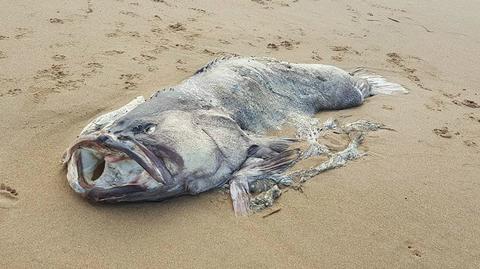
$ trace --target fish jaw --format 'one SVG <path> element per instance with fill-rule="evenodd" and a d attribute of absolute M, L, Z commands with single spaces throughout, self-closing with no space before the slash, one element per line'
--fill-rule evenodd
<path fill-rule="evenodd" d="M 147 196 L 173 185 L 172 177 L 161 160 L 143 145 L 132 139 L 119 139 L 112 134 L 104 133 L 97 133 L 79 137 L 72 147 L 67 150 L 63 161 L 67 167 L 67 180 L 74 191 L 91 200 L 101 202 L 110 202 L 129 201 L 134 196 L 136 200 L 140 200 L 143 192 Z"/>

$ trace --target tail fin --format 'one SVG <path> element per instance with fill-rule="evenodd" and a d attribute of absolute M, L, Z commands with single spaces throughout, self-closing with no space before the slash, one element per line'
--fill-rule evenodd
<path fill-rule="evenodd" d="M 385 78 L 379 75 L 369 72 L 362 68 L 359 68 L 350 73 L 353 77 L 358 78 L 355 82 L 355 87 L 360 90 L 365 98 L 372 95 L 380 94 L 384 94 L 388 95 L 400 93 L 409 93 L 404 87 L 399 84 L 387 81 Z"/>

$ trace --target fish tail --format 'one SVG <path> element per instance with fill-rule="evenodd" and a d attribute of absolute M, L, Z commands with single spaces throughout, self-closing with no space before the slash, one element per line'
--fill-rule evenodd
<path fill-rule="evenodd" d="M 384 77 L 381 76 L 368 71 L 362 68 L 358 68 L 350 73 L 355 78 L 354 85 L 362 94 L 364 98 L 366 98 L 373 95 L 382 94 L 390 95 L 400 93 L 409 93 L 402 85 L 392 82 L 387 81 Z"/>

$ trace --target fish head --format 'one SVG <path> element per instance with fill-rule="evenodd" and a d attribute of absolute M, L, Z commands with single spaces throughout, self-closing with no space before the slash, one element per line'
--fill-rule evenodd
<path fill-rule="evenodd" d="M 67 179 L 74 191 L 91 200 L 101 202 L 112 202 L 156 200 L 175 195 L 180 185 L 174 182 L 175 171 L 178 171 L 182 163 L 181 157 L 160 142 L 158 142 L 156 128 L 158 122 L 148 117 L 129 116 L 128 114 L 117 119 L 112 123 L 98 130 L 90 128 L 88 132 L 82 133 L 70 148 L 66 152 L 63 160 L 67 167 Z"/>

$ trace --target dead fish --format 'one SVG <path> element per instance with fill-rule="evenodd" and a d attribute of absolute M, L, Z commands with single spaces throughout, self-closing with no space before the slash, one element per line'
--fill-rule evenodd
<path fill-rule="evenodd" d="M 387 82 L 382 77 L 359 70 L 350 73 L 333 66 L 314 64 L 294 64 L 266 58 L 229 56 L 214 60 L 199 70 L 195 74 L 178 85 L 155 92 L 146 102 L 141 96 L 118 110 L 102 115 L 87 125 L 64 156 L 64 162 L 67 166 L 67 179 L 74 191 L 93 201 L 104 202 L 158 201 L 182 195 L 195 195 L 229 183 L 234 210 L 238 214 L 248 213 L 249 184 L 262 177 L 279 175 L 292 165 L 299 156 L 298 150 L 288 148 L 294 139 L 264 136 L 265 131 L 276 129 L 296 115 L 311 116 L 320 111 L 343 109 L 361 105 L 365 98 L 377 93 L 388 93 L 405 90 L 399 85 Z"/>

